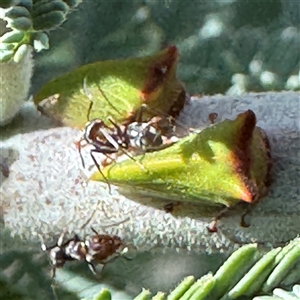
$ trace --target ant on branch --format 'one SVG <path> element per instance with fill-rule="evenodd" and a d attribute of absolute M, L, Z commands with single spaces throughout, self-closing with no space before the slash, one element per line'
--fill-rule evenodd
<path fill-rule="evenodd" d="M 52 272 L 52 278 L 55 278 L 57 268 L 62 268 L 67 261 L 85 261 L 88 265 L 93 274 L 96 274 L 96 270 L 93 262 L 104 264 L 111 260 L 114 256 L 122 254 L 126 249 L 120 237 L 115 235 L 99 234 L 95 229 L 91 228 L 94 233 L 92 236 L 88 236 L 85 240 L 81 240 L 76 233 L 73 238 L 64 242 L 65 232 L 62 233 L 55 245 L 48 247 L 46 246 L 42 237 L 40 235 L 42 250 L 49 253 L 50 260 L 53 267 Z"/>
<path fill-rule="evenodd" d="M 117 154 L 121 152 L 127 155 L 132 160 L 136 162 L 143 170 L 144 168 L 130 153 L 130 151 L 140 151 L 144 152 L 156 151 L 169 146 L 174 142 L 163 136 L 159 125 L 163 117 L 153 117 L 149 122 L 142 122 L 142 114 L 147 109 L 147 105 L 142 105 L 138 112 L 137 121 L 135 121 L 125 125 L 119 125 L 112 120 L 112 118 L 108 117 L 108 121 L 113 125 L 110 128 L 103 120 L 97 119 L 91 120 L 86 124 L 83 138 L 77 143 L 83 167 L 86 167 L 81 153 L 82 143 L 85 142 L 85 145 L 92 145 L 94 148 L 90 150 L 90 154 L 93 161 L 99 171 L 108 184 L 110 190 L 111 190 L 109 182 L 102 172 L 99 164 L 93 154 L 98 153 L 104 154 L 108 158 L 115 161 L 109 154 Z M 90 100 L 90 105 L 88 111 L 88 120 L 93 105 L 93 101 L 87 91 L 86 86 L 86 81 L 84 81 L 84 87 L 85 93 Z M 105 94 L 101 91 L 102 95 L 106 98 Z M 170 120 L 168 120 L 168 126 L 170 126 Z M 106 163 L 102 163 L 104 166 Z"/>

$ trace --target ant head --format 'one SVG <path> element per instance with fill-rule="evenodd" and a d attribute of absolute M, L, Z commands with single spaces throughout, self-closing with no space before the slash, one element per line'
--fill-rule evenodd
<path fill-rule="evenodd" d="M 101 129 L 106 128 L 107 128 L 103 120 L 99 119 L 94 119 L 94 120 L 87 122 L 85 128 L 84 138 L 87 142 L 91 144 L 96 141 L 99 140 L 106 140 L 102 133 L 101 134 Z"/>
<path fill-rule="evenodd" d="M 41 234 L 39 237 L 41 241 L 41 248 L 44 252 L 48 252 L 50 261 L 51 263 L 54 267 L 55 270 L 56 266 L 58 268 L 63 267 L 66 261 L 66 255 L 63 243 L 65 232 L 63 231 L 59 238 L 54 246 L 47 247 Z"/>
<path fill-rule="evenodd" d="M 51 263 L 55 268 L 59 268 L 63 267 L 66 261 L 66 255 L 65 250 L 64 248 L 60 246 L 57 246 L 53 248 L 49 251 L 49 256 Z"/>

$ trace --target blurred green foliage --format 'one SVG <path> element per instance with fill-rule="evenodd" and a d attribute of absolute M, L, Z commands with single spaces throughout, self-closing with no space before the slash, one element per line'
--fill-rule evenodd
<path fill-rule="evenodd" d="M 171 1 L 97 1 L 87 0 L 78 6 L 61 28 L 50 33 L 50 50 L 37 54 L 37 64 L 34 80 L 35 92 L 42 84 L 64 72 L 93 61 L 145 55 L 161 49 L 167 45 L 176 44 L 181 54 L 179 69 L 179 77 L 186 83 L 188 91 L 195 93 L 215 94 L 228 92 L 234 94 L 246 91 L 261 91 L 291 89 L 299 89 L 298 79 L 300 66 L 299 35 L 300 17 L 299 3 L 295 1 L 272 0 L 264 1 L 185 1 L 181 0 Z"/>

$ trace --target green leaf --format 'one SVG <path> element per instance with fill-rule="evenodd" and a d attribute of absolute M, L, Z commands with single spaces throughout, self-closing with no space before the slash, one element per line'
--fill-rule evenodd
<path fill-rule="evenodd" d="M 293 240 L 290 244 L 286 246 L 288 248 L 288 252 L 287 252 L 268 278 L 264 285 L 262 289 L 265 292 L 267 292 L 278 286 L 279 283 L 285 279 L 288 274 L 293 268 L 300 260 L 300 238 Z"/>
<path fill-rule="evenodd" d="M 281 247 L 270 251 L 261 258 L 247 273 L 235 286 L 228 294 L 230 299 L 236 299 L 243 295 L 253 296 L 261 287 L 274 267 L 274 264 L 276 260 L 276 255 L 281 251 Z"/>
<path fill-rule="evenodd" d="M 106 289 L 102 289 L 99 294 L 98 294 L 92 299 L 95 300 L 111 300 L 111 293 Z"/>
<path fill-rule="evenodd" d="M 168 300 L 176 300 L 181 299 L 181 298 L 186 292 L 188 290 L 192 287 L 195 282 L 195 278 L 193 276 L 189 276 L 185 278 L 184 278 L 180 284 L 171 292 L 167 299 Z"/>
<path fill-rule="evenodd" d="M 205 299 L 206 295 L 207 297 L 211 291 L 214 287 L 216 281 L 213 277 L 212 274 L 208 274 L 204 276 L 203 276 L 198 280 L 194 283 L 194 285 L 179 299 L 182 300 L 200 300 Z"/>
<path fill-rule="evenodd" d="M 220 299 L 224 294 L 228 292 L 230 288 L 236 284 L 252 266 L 256 261 L 258 257 L 257 244 L 249 244 L 244 246 L 243 246 L 233 253 L 220 268 L 216 273 L 214 277 L 216 281 L 213 293 L 212 299 Z"/>
<path fill-rule="evenodd" d="M 138 296 L 133 299 L 135 300 L 150 300 L 151 298 L 151 292 L 149 290 L 143 289 L 143 290 Z"/>
<path fill-rule="evenodd" d="M 159 292 L 154 296 L 153 295 L 152 300 L 165 300 L 166 298 L 166 297 L 165 293 Z"/>

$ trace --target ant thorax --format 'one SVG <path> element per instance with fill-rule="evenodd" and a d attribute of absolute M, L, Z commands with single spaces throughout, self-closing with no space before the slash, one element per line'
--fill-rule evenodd
<path fill-rule="evenodd" d="M 108 134 L 110 136 L 114 135 L 114 131 L 107 126 L 103 121 L 99 119 L 95 119 L 87 123 L 85 128 L 84 137 L 84 138 L 88 144 L 92 144 L 96 147 L 101 147 L 105 146 L 107 147 L 111 147 L 115 149 L 114 145 L 110 143 L 110 142 L 107 138 Z"/>
<path fill-rule="evenodd" d="M 76 240 L 75 238 L 68 243 L 65 247 L 65 251 L 66 255 L 70 256 L 71 258 L 75 260 L 82 261 L 86 259 L 87 252 L 88 250 L 84 242 L 79 239 L 80 238 L 76 236 Z"/>
<path fill-rule="evenodd" d="M 158 130 L 149 124 L 150 123 L 133 122 L 128 125 L 127 129 L 127 133 L 128 137 L 131 147 L 143 150 L 151 149 L 160 147 L 163 143 L 162 137 L 161 134 L 157 131 Z"/>

